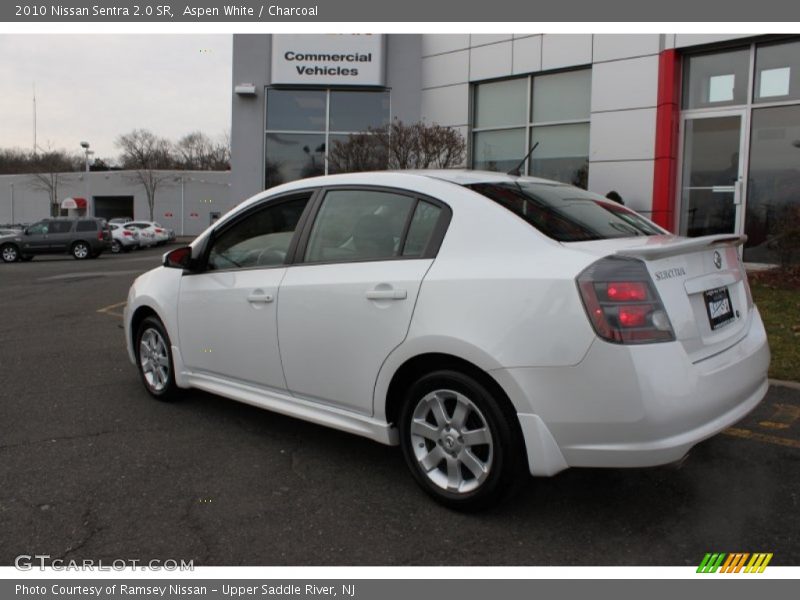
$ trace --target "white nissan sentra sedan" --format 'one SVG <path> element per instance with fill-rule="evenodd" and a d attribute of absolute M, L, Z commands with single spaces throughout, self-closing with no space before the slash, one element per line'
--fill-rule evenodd
<path fill-rule="evenodd" d="M 764 327 L 753 301 L 738 251 L 744 236 L 718 235 L 690 239 L 672 235 L 636 213 L 585 190 L 547 180 L 476 171 L 421 171 L 348 174 L 302 180 L 272 188 L 237 206 L 188 246 L 165 254 L 164 265 L 140 276 L 131 287 L 124 314 L 128 352 L 148 392 L 159 399 L 173 399 L 181 388 L 195 388 L 401 447 L 413 477 L 434 499 L 454 508 L 476 509 L 497 501 L 528 474 L 547 477 L 569 467 L 643 467 L 679 461 L 697 443 L 732 425 L 754 408 L 766 393 L 769 352 Z"/>

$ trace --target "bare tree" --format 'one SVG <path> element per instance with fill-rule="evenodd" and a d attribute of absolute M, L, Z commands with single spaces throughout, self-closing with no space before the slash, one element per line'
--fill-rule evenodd
<path fill-rule="evenodd" d="M 335 141 L 328 158 L 331 170 L 337 172 L 348 172 L 369 170 L 400 169 L 450 168 L 463 164 L 466 148 L 466 143 L 463 137 L 457 130 L 439 125 L 420 122 L 407 125 L 398 119 L 385 127 L 376 129 L 369 128 L 366 132 L 351 135 L 346 142 Z"/>
<path fill-rule="evenodd" d="M 175 147 L 177 161 L 180 168 L 188 170 L 228 170 L 230 166 L 230 147 L 229 138 L 226 134 L 216 141 L 200 131 L 195 131 L 184 136 L 179 140 Z"/>
<path fill-rule="evenodd" d="M 155 208 L 155 199 L 158 188 L 165 184 L 171 178 L 175 178 L 172 174 L 161 172 L 176 167 L 172 145 L 168 140 L 159 137 L 145 129 L 136 129 L 129 133 L 119 136 L 115 142 L 121 151 L 120 160 L 121 166 L 125 169 L 133 171 L 132 179 L 142 185 L 146 192 L 150 217 L 152 222 Z"/>
<path fill-rule="evenodd" d="M 48 150 L 42 153 L 31 154 L 29 158 L 29 172 L 33 172 L 31 187 L 40 191 L 46 192 L 49 198 L 50 216 L 54 217 L 60 214 L 59 187 L 69 172 L 81 171 L 81 159 L 76 155 L 68 153 L 63 150 Z"/>

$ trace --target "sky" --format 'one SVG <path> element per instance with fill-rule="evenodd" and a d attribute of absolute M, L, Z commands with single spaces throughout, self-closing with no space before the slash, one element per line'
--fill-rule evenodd
<path fill-rule="evenodd" d="M 20 35 L 0 34 L 0 148 L 18 147 L 29 150 L 33 148 L 33 97 L 35 84 L 37 112 L 37 145 L 43 149 L 63 149 L 82 152 L 79 142 L 88 141 L 97 158 L 114 159 L 120 154 L 114 143 L 115 138 L 136 128 L 144 128 L 174 141 L 187 133 L 199 130 L 215 138 L 230 130 L 231 96 L 232 35 L 228 34 L 208 35 L 171 34 L 161 35 Z"/>

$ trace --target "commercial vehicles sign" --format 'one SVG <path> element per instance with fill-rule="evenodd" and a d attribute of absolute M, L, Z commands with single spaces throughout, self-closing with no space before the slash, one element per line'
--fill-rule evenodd
<path fill-rule="evenodd" d="M 271 80 L 273 84 L 380 86 L 385 85 L 384 35 L 336 34 L 338 35 L 294 35 L 272 36 L 272 61 Z"/>

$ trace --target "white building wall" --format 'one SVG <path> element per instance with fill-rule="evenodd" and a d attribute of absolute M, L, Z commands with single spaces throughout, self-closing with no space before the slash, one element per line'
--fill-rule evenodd
<path fill-rule="evenodd" d="M 602 194 L 616 189 L 628 205 L 647 214 L 651 211 L 658 76 L 658 54 L 664 48 L 665 36 L 658 34 L 611 34 L 441 35 L 432 34 L 422 36 L 422 117 L 428 121 L 458 128 L 467 136 L 470 123 L 470 84 L 488 80 L 591 65 L 593 69 L 590 128 L 589 189 Z"/>
<path fill-rule="evenodd" d="M 182 229 L 185 236 L 196 236 L 210 224 L 210 213 L 217 212 L 223 214 L 236 204 L 231 201 L 230 186 L 230 172 L 192 171 L 167 171 L 168 178 L 157 190 L 153 219 L 166 227 L 174 229 L 179 236 Z M 12 223 L 12 186 L 13 184 L 14 223 L 31 223 L 49 216 L 49 198 L 48 193 L 37 188 L 33 175 L 2 175 L 0 179 L 0 224 Z M 133 180 L 132 173 L 123 171 L 89 172 L 89 196 L 134 196 L 134 219 L 149 219 L 149 209 L 144 188 Z M 86 173 L 65 173 L 60 176 L 58 196 L 60 200 L 69 197 L 87 197 Z M 184 206 L 183 222 L 181 218 L 181 197 L 182 193 Z"/>

